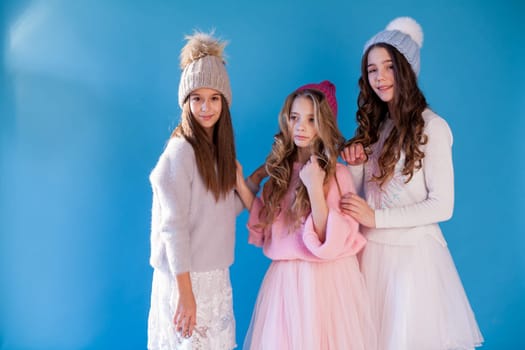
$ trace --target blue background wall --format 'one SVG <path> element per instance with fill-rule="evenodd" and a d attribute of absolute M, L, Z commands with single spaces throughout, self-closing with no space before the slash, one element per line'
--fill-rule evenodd
<path fill-rule="evenodd" d="M 233 91 L 232 107 L 239 158 L 248 173 L 264 159 L 276 130 L 276 117 L 285 96 L 298 85 L 330 78 L 338 87 L 340 126 L 347 138 L 353 134 L 360 57 L 363 43 L 396 16 L 411 15 L 421 23 L 425 33 L 420 84 L 433 109 L 449 121 L 455 136 L 456 205 L 453 219 L 442 226 L 489 349 L 524 349 L 525 299 L 525 227 L 524 144 L 521 137 L 525 130 L 524 5 L 518 0 L 479 5 L 477 1 L 274 1 L 255 2 L 219 1 L 4 1 L 0 5 L 0 35 L 4 63 L 0 67 L 0 192 L 0 349 L 145 349 L 151 275 L 148 263 L 151 195 L 148 176 L 179 117 L 177 93 L 179 75 L 178 58 L 184 35 L 196 28 L 213 29 L 231 44 L 226 48 Z M 239 341 L 244 337 L 259 283 L 268 263 L 260 251 L 246 244 L 245 213 L 239 217 L 236 262 L 232 268 Z"/>

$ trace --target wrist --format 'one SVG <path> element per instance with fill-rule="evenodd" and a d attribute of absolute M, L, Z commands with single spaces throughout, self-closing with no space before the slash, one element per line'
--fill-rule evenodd
<path fill-rule="evenodd" d="M 308 186 L 305 185 L 308 194 L 311 200 L 315 198 L 324 198 L 324 194 L 323 185 L 321 184 L 312 184 Z"/>

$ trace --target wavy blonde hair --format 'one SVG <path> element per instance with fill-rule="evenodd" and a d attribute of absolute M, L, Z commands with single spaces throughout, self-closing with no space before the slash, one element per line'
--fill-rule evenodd
<path fill-rule="evenodd" d="M 311 89 L 292 92 L 286 99 L 278 118 L 280 132 L 275 135 L 271 151 L 266 159 L 265 166 L 269 179 L 265 184 L 262 192 L 263 206 L 259 214 L 260 226 L 264 229 L 271 225 L 277 216 L 282 212 L 286 213 L 285 218 L 294 226 L 299 225 L 302 218 L 308 214 L 311 209 L 310 202 L 305 185 L 300 181 L 295 189 L 291 205 L 287 208 L 281 208 L 282 201 L 290 186 L 293 169 L 293 163 L 297 160 L 298 150 L 294 142 L 289 120 L 292 106 L 295 99 L 301 97 L 309 99 L 313 102 L 314 110 L 314 122 L 317 133 L 312 149 L 326 173 L 324 182 L 326 185 L 335 173 L 338 155 L 344 140 L 337 126 L 335 117 L 325 97 L 321 92 Z"/>

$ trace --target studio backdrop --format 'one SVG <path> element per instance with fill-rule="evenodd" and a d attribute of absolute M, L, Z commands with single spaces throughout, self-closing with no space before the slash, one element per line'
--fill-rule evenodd
<path fill-rule="evenodd" d="M 1 3 L 0 29 L 3 58 L 0 73 L 0 348 L 7 350 L 145 349 L 152 270 L 148 264 L 151 194 L 148 177 L 181 114 L 178 106 L 179 54 L 185 35 L 196 29 L 215 30 L 216 35 L 229 42 L 226 52 L 233 93 L 232 112 L 238 156 L 247 174 L 264 161 L 277 128 L 277 115 L 286 96 L 298 85 L 328 79 L 336 84 L 339 103 L 339 126 L 347 139 L 354 133 L 360 59 L 364 42 L 397 16 L 412 16 L 422 25 L 425 37 L 421 55 L 420 85 L 432 108 L 447 120 L 453 132 L 456 199 L 453 219 L 441 225 L 486 342 L 484 349 L 524 349 L 525 296 L 525 196 L 524 177 L 525 90 L 523 2 L 506 0 L 489 2 L 447 0 L 443 1 L 282 1 L 130 1 L 6 0 Z M 247 244 L 246 212 L 238 216 L 235 264 L 231 268 L 238 343 L 242 345 L 259 285 L 269 262 L 260 250 Z"/>

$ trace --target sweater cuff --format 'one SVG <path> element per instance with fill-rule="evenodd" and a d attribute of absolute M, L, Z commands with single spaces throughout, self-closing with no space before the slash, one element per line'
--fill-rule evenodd
<path fill-rule="evenodd" d="M 162 236 L 165 243 L 166 251 L 166 255 L 168 263 L 169 270 L 171 275 L 175 276 L 181 273 L 190 271 L 191 267 L 190 248 L 189 242 L 186 244 L 180 241 L 175 243 L 174 236 L 172 233 L 165 232 L 161 232 L 161 236 Z"/>
<path fill-rule="evenodd" d="M 374 210 L 375 222 L 375 227 L 378 228 L 385 228 L 385 215 L 384 210 L 380 209 L 376 209 Z"/>
<path fill-rule="evenodd" d="M 262 202 L 259 198 L 255 198 L 253 202 L 252 206 L 248 220 L 247 226 L 249 233 L 248 242 L 256 246 L 261 247 L 264 243 L 264 232 L 262 228 L 258 227 L 260 225 L 259 214 L 262 207 Z"/>
<path fill-rule="evenodd" d="M 251 179 L 252 178 L 248 177 L 245 180 L 245 182 L 250 191 L 254 194 L 254 195 L 258 193 L 260 189 L 260 185 L 256 185 Z"/>
<path fill-rule="evenodd" d="M 362 249 L 367 240 L 357 231 L 357 224 L 352 225 L 345 217 L 344 215 L 335 210 L 329 210 L 326 229 L 326 235 L 324 243 L 320 241 L 318 235 L 315 231 L 312 217 L 310 215 L 306 220 L 303 233 L 303 240 L 305 245 L 310 252 L 321 259 L 332 259 L 344 255 L 355 255 Z"/>

